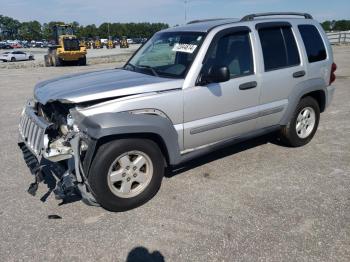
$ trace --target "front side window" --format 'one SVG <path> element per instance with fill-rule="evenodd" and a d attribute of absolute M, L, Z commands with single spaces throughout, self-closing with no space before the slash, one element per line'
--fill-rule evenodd
<path fill-rule="evenodd" d="M 300 58 L 296 42 L 294 36 L 290 27 L 273 27 L 269 28 L 263 28 L 258 30 L 261 43 L 263 54 L 264 61 L 265 71 L 269 71 L 287 67 L 291 66 L 295 66 L 300 64 Z"/>
<path fill-rule="evenodd" d="M 327 58 L 327 55 L 325 47 L 321 37 L 320 34 L 315 26 L 311 25 L 299 25 L 298 27 L 305 46 L 306 52 L 308 57 L 308 61 L 311 63 L 324 60 Z"/>
<path fill-rule="evenodd" d="M 153 36 L 132 58 L 124 67 L 124 69 L 157 76 L 163 77 L 180 78 L 184 78 L 196 56 L 205 36 L 204 33 L 192 32 L 161 32 Z"/>
<path fill-rule="evenodd" d="M 204 63 L 204 70 L 210 70 L 211 67 L 222 66 L 227 66 L 229 70 L 231 78 L 239 77 L 240 76 L 249 75 L 254 73 L 254 69 L 252 51 L 250 41 L 249 33 L 250 32 L 246 31 L 228 34 L 223 36 L 215 43 L 216 44 L 211 46 L 208 52 L 206 60 Z"/>

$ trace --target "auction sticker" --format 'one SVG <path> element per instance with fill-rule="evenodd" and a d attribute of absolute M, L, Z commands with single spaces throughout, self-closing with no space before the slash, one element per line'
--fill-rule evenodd
<path fill-rule="evenodd" d="M 193 53 L 197 47 L 197 45 L 190 44 L 186 44 L 176 43 L 173 48 L 172 51 L 178 52 Z"/>

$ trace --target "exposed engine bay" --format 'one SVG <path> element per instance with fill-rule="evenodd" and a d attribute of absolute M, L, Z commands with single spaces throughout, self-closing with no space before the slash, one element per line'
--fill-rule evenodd
<path fill-rule="evenodd" d="M 70 198 L 80 195 L 85 203 L 92 205 L 98 205 L 91 193 L 82 165 L 88 146 L 86 136 L 80 132 L 69 110 L 76 108 L 74 104 L 65 104 L 58 102 L 52 102 L 44 105 L 31 101 L 29 101 L 23 111 L 20 123 L 20 140 L 19 145 L 24 155 L 25 160 L 32 173 L 35 177 L 35 181 L 30 185 L 28 192 L 34 196 L 38 188 L 39 183 L 45 179 L 45 167 L 50 165 L 49 172 L 53 173 L 58 181 L 54 190 L 56 198 L 64 201 Z"/>

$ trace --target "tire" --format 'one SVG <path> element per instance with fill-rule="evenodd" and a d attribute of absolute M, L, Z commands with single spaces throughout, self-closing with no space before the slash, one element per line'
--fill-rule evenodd
<path fill-rule="evenodd" d="M 52 57 L 52 65 L 56 67 L 57 66 L 61 66 L 62 64 L 62 60 L 58 57 L 55 55 Z"/>
<path fill-rule="evenodd" d="M 78 60 L 78 65 L 83 66 L 87 65 L 86 64 L 86 56 L 83 57 Z"/>
<path fill-rule="evenodd" d="M 44 61 L 45 67 L 49 67 L 52 66 L 50 56 L 48 55 L 44 55 Z"/>
<path fill-rule="evenodd" d="M 144 139 L 122 139 L 112 141 L 100 146 L 92 163 L 88 179 L 91 190 L 97 201 L 102 207 L 110 211 L 118 212 L 125 211 L 135 208 L 149 201 L 159 190 L 165 170 L 165 165 L 164 158 L 161 151 L 156 143 L 150 140 Z M 136 157 L 138 159 L 142 156 L 145 163 L 140 168 L 134 167 Z M 112 181 L 111 171 L 115 174 L 115 179 Z M 137 183 L 138 178 L 145 182 Z M 122 185 L 125 185 L 124 192 L 122 192 Z"/>
<path fill-rule="evenodd" d="M 15 57 L 11 57 L 11 62 L 15 62 L 16 60 L 16 58 Z"/>
<path fill-rule="evenodd" d="M 34 57 L 33 56 L 29 56 L 29 60 L 34 60 Z"/>
<path fill-rule="evenodd" d="M 287 126 L 283 127 L 281 131 L 281 138 L 284 143 L 289 146 L 294 147 L 299 147 L 305 145 L 311 141 L 317 130 L 320 118 L 320 111 L 318 102 L 313 98 L 308 96 L 301 99 L 294 113 L 290 122 Z"/>

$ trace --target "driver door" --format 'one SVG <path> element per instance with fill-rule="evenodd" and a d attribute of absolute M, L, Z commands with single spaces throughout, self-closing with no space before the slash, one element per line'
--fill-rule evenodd
<path fill-rule="evenodd" d="M 196 148 L 230 138 L 239 136 L 255 129 L 256 121 L 255 112 L 259 104 L 260 87 L 254 68 L 250 31 L 249 27 L 238 27 L 224 30 L 218 33 L 213 40 L 204 61 L 201 76 L 205 75 L 215 66 L 227 66 L 230 72 L 231 77 L 229 81 L 220 83 L 198 84 L 191 88 L 184 89 L 184 149 L 187 150 Z"/>

